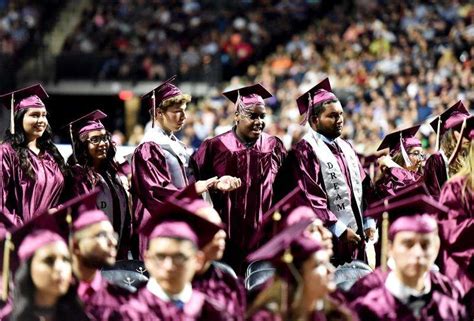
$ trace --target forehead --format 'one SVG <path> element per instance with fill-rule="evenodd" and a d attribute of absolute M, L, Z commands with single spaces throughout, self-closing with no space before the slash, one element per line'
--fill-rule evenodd
<path fill-rule="evenodd" d="M 90 138 L 96 136 L 98 136 L 106 134 L 106 130 L 104 129 L 100 130 L 96 130 L 88 132 L 88 137 Z"/>
<path fill-rule="evenodd" d="M 87 236 L 91 236 L 96 234 L 96 233 L 113 231 L 113 227 L 111 223 L 108 221 L 102 221 L 90 225 L 79 231 L 82 235 Z"/>
<path fill-rule="evenodd" d="M 36 107 L 34 108 L 27 108 L 26 114 L 41 113 L 45 113 L 47 112 L 45 107 Z"/>
<path fill-rule="evenodd" d="M 186 108 L 187 107 L 187 103 L 185 102 L 181 104 L 175 104 L 170 106 L 166 108 L 166 112 L 171 112 L 184 111 Z"/>
<path fill-rule="evenodd" d="M 260 104 L 256 104 L 245 108 L 245 112 L 251 114 L 264 114 L 266 113 L 266 109 L 265 105 Z"/>
<path fill-rule="evenodd" d="M 420 233 L 412 231 L 401 231 L 394 235 L 394 243 L 408 241 L 418 242 L 423 241 L 429 241 L 435 237 L 436 233 L 435 232 L 429 233 Z"/>
<path fill-rule="evenodd" d="M 194 252 L 194 247 L 192 242 L 188 240 L 171 238 L 165 237 L 158 237 L 151 240 L 149 244 L 149 251 L 156 253 L 165 253 L 169 254 L 180 253 L 189 253 Z"/>
<path fill-rule="evenodd" d="M 332 102 L 325 104 L 324 105 L 324 110 L 323 114 L 328 114 L 336 112 L 338 113 L 342 113 L 343 111 L 343 109 L 341 104 L 338 100 L 337 102 Z"/>
<path fill-rule="evenodd" d="M 51 243 L 44 246 L 35 251 L 34 258 L 40 259 L 44 257 L 53 255 L 58 256 L 68 256 L 69 252 L 67 247 L 65 243 L 58 241 Z"/>

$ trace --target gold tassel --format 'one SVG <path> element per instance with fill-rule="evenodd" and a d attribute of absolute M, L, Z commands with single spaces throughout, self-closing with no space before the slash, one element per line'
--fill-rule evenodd
<path fill-rule="evenodd" d="M 382 229 L 381 250 L 381 268 L 383 272 L 387 272 L 388 244 L 388 232 L 389 220 L 389 216 L 387 211 L 385 211 L 382 216 Z"/>
<path fill-rule="evenodd" d="M 72 148 L 72 152 L 73 156 L 75 162 L 77 162 L 77 160 L 75 150 L 74 138 L 73 135 L 72 124 L 70 124 L 69 127 L 70 136 Z"/>
<path fill-rule="evenodd" d="M 10 120 L 10 132 L 12 135 L 15 134 L 15 130 L 14 113 L 14 95 L 12 92 L 11 103 Z"/>
<path fill-rule="evenodd" d="M 11 241 L 11 233 L 7 232 L 5 238 L 4 248 L 3 263 L 2 284 L 2 299 L 5 303 L 8 299 L 9 276 L 10 264 L 10 252 L 13 248 L 13 245 Z"/>

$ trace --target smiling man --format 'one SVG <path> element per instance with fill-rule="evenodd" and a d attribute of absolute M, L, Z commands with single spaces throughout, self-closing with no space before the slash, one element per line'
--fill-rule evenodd
<path fill-rule="evenodd" d="M 192 157 L 195 176 L 200 179 L 208 179 L 215 176 L 229 175 L 241 179 L 241 186 L 233 191 L 225 194 L 221 193 L 210 192 L 214 208 L 218 211 L 227 228 L 226 232 L 229 239 L 224 256 L 224 261 L 232 266 L 238 275 L 242 273 L 246 255 L 250 249 L 249 244 L 252 237 L 261 224 L 263 214 L 270 208 L 272 199 L 272 186 L 277 173 L 286 155 L 286 151 L 282 142 L 276 137 L 264 133 L 266 111 L 264 99 L 272 96 L 264 87 L 259 84 L 254 85 L 222 93 L 236 105 L 235 118 L 235 126 L 229 131 L 203 142 L 199 149 Z"/>
<path fill-rule="evenodd" d="M 334 249 L 333 264 L 338 265 L 357 259 L 365 260 L 365 235 L 371 238 L 375 232 L 373 220 L 364 220 L 362 216 L 364 206 L 363 202 L 366 191 L 370 186 L 370 178 L 365 173 L 353 149 L 349 143 L 340 138 L 344 122 L 343 107 L 333 92 L 327 78 L 297 99 L 298 108 L 304 117 L 303 125 L 308 121 L 311 128 L 301 141 L 296 144 L 291 151 L 278 179 L 278 195 L 285 195 L 301 181 L 303 192 L 311 207 L 324 224 L 333 233 Z"/>

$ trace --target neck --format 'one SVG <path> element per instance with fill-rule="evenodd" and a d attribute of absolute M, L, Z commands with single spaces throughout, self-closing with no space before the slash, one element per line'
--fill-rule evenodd
<path fill-rule="evenodd" d="M 97 271 L 97 269 L 96 268 L 92 268 L 86 267 L 76 256 L 74 260 L 73 258 L 73 270 L 76 277 L 81 281 L 89 283 L 93 280 Z"/>
<path fill-rule="evenodd" d="M 422 277 L 417 278 L 413 277 L 407 277 L 400 273 L 395 268 L 395 274 L 400 281 L 406 286 L 411 288 L 419 292 L 420 292 L 424 289 L 425 283 L 425 275 L 424 273 Z"/>
<path fill-rule="evenodd" d="M 103 160 L 99 159 L 93 159 L 93 166 L 94 170 L 99 171 Z"/>
<path fill-rule="evenodd" d="M 203 266 L 200 270 L 196 272 L 196 274 L 201 275 L 208 271 L 211 265 L 212 261 L 213 260 L 206 260 L 206 261 Z"/>
<path fill-rule="evenodd" d="M 310 298 L 307 294 L 306 295 L 304 290 L 299 304 L 295 307 L 293 311 L 293 315 L 295 318 L 295 320 L 307 320 L 309 315 L 315 310 L 316 306 L 317 299 L 313 298 Z"/>
<path fill-rule="evenodd" d="M 242 135 L 242 133 L 240 132 L 238 127 L 236 127 L 235 132 L 237 136 L 240 140 L 246 144 L 253 143 L 255 143 L 256 142 L 258 138 L 253 140 L 251 140 Z"/>
<path fill-rule="evenodd" d="M 27 146 L 29 149 L 36 152 L 38 149 L 37 143 L 37 139 L 35 138 L 31 139 L 28 139 Z"/>
<path fill-rule="evenodd" d="M 164 126 L 163 125 L 159 120 L 155 119 L 155 126 L 158 126 L 159 127 L 164 131 L 166 135 L 171 136 L 169 135 L 173 134 L 173 131 L 169 129 Z"/>
<path fill-rule="evenodd" d="M 36 291 L 34 299 L 35 305 L 36 306 L 42 308 L 48 308 L 52 307 L 56 304 L 58 300 L 58 296 L 49 295 L 45 293 L 41 293 L 38 291 Z"/>

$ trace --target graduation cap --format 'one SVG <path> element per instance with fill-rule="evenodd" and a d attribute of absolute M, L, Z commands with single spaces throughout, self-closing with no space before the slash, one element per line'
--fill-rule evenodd
<path fill-rule="evenodd" d="M 76 159 L 75 148 L 74 144 L 75 138 L 79 138 L 80 136 L 84 134 L 92 131 L 106 129 L 100 121 L 108 116 L 100 110 L 96 110 L 83 116 L 73 121 L 68 124 L 70 135 L 73 153 L 74 158 Z"/>
<path fill-rule="evenodd" d="M 261 241 L 272 237 L 285 228 L 293 223 L 303 219 L 315 220 L 316 215 L 312 209 L 308 207 L 308 203 L 299 184 L 298 186 L 270 208 L 263 216 L 261 225 L 251 241 L 251 247 L 255 247 Z"/>
<path fill-rule="evenodd" d="M 260 84 L 259 83 L 229 91 L 223 93 L 224 96 L 236 105 L 237 112 L 245 112 L 251 107 L 255 105 L 265 105 L 264 99 L 272 97 L 272 94 Z"/>
<path fill-rule="evenodd" d="M 45 107 L 43 100 L 49 97 L 43 87 L 39 83 L 31 86 L 20 89 L 6 94 L 0 95 L 0 101 L 5 107 L 10 108 L 11 113 L 10 116 L 10 133 L 15 134 L 14 114 L 20 110 L 27 108 L 41 108 Z"/>
<path fill-rule="evenodd" d="M 391 156 L 395 155 L 399 150 L 401 153 L 403 158 L 406 165 L 410 167 L 411 162 L 408 156 L 407 151 L 409 148 L 422 146 L 420 140 L 417 138 L 415 136 L 419 129 L 422 124 L 414 126 L 405 129 L 396 131 L 389 134 L 385 136 L 378 148 L 377 151 L 387 148 L 389 148 Z"/>
<path fill-rule="evenodd" d="M 195 214 L 188 209 L 184 203 L 170 197 L 166 202 L 154 209 L 151 213 L 151 217 L 144 223 L 139 232 L 150 240 L 154 238 L 161 237 L 184 239 L 189 240 L 201 248 L 208 244 L 213 239 L 215 234 L 223 227 L 215 224 L 200 216 Z"/>
<path fill-rule="evenodd" d="M 152 127 L 154 127 L 154 120 L 156 108 L 160 108 L 164 107 L 165 102 L 169 101 L 172 99 L 182 99 L 187 102 L 191 102 L 191 96 L 187 94 L 182 93 L 180 89 L 172 83 L 176 79 L 176 75 L 175 75 L 168 79 L 160 85 L 149 92 L 145 94 L 141 97 L 142 103 L 145 106 L 151 111 L 153 111 L 152 122 Z"/>
<path fill-rule="evenodd" d="M 454 128 L 459 124 L 459 120 L 464 118 L 470 115 L 469 111 L 468 111 L 462 102 L 463 101 L 459 101 L 439 115 L 432 121 L 429 123 L 437 135 L 436 142 L 436 150 L 439 150 L 441 136 L 450 129 Z"/>
<path fill-rule="evenodd" d="M 304 118 L 300 125 L 305 125 L 309 118 L 309 115 L 313 106 L 331 100 L 338 100 L 333 92 L 328 78 L 326 78 L 319 83 L 308 91 L 296 99 L 297 104 L 300 114 L 304 116 Z"/>
<path fill-rule="evenodd" d="M 305 237 L 303 233 L 311 223 L 311 220 L 303 220 L 295 224 L 291 225 L 283 230 L 259 249 L 247 256 L 247 261 L 251 262 L 258 261 L 269 261 L 276 270 L 277 274 L 283 282 L 287 283 L 294 279 L 299 285 L 303 281 L 298 269 L 312 254 L 323 248 L 321 244 L 312 238 Z M 289 287 L 285 286 L 281 288 L 282 299 L 288 293 L 283 293 Z M 283 303 L 281 308 L 284 314 L 288 307 Z"/>
<path fill-rule="evenodd" d="M 364 213 L 365 217 L 379 218 L 382 217 L 382 240 L 381 246 L 382 250 L 381 257 L 381 264 L 384 271 L 386 270 L 388 240 L 393 240 L 396 234 L 403 231 L 409 231 L 419 233 L 431 233 L 437 231 L 437 222 L 433 216 L 436 214 L 444 214 L 448 213 L 448 208 L 438 202 L 431 197 L 426 195 L 417 195 L 410 197 L 406 197 L 390 203 L 391 197 L 385 199 L 384 204 L 371 208 Z"/>
<path fill-rule="evenodd" d="M 424 182 L 415 182 L 396 192 L 396 194 L 388 198 L 380 200 L 376 202 L 370 204 L 367 210 L 395 202 L 406 198 L 412 196 L 418 195 L 422 195 L 431 196 Z M 364 218 L 365 216 L 367 214 L 364 214 Z"/>

